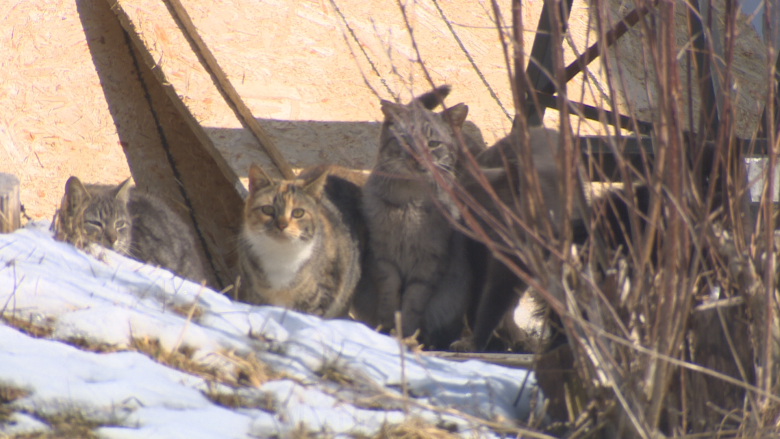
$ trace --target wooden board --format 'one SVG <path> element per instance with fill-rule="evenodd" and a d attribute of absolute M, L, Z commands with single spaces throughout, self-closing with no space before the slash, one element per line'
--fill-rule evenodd
<path fill-rule="evenodd" d="M 99 27 L 85 27 L 86 34 L 94 40 L 104 41 L 109 50 L 94 49 L 93 56 L 95 67 L 104 86 L 105 96 L 114 119 L 122 147 L 137 187 L 142 190 L 155 194 L 177 210 L 194 235 L 199 246 L 199 255 L 213 276 L 208 279 L 210 286 L 221 289 L 235 281 L 235 253 L 232 249 L 240 226 L 242 205 L 239 189 L 242 189 L 236 177 L 210 144 L 199 125 L 191 120 L 176 95 L 152 71 L 144 58 L 144 51 L 135 46 L 106 1 L 94 0 L 88 13 L 102 16 Z"/>

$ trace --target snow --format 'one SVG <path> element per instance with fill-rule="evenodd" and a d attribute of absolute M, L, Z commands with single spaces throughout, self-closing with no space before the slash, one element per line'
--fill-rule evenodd
<path fill-rule="evenodd" d="M 36 339 L 4 323 L 0 325 L 0 385 L 25 389 L 29 393 L 9 404 L 14 411 L 9 422 L 0 423 L 0 435 L 45 429 L 41 414 L 77 410 L 103 425 L 97 431 L 104 438 L 229 438 L 286 436 L 302 426 L 313 433 L 372 435 L 385 423 L 401 423 L 406 417 L 406 410 L 425 420 L 455 425 L 463 436 L 493 436 L 472 417 L 508 422 L 527 420 L 532 406 L 541 408 L 542 394 L 535 389 L 534 374 L 475 361 L 460 363 L 438 359 L 405 350 L 402 361 L 398 342 L 359 323 L 345 320 L 326 320 L 274 307 L 260 307 L 234 302 L 227 297 L 158 268 L 148 266 L 103 249 L 90 249 L 97 257 L 52 239 L 47 222 L 36 222 L 12 234 L 0 235 L 0 309 L 5 317 L 52 328 L 51 335 Z M 224 371 L 225 376 L 236 376 L 230 355 L 253 356 L 280 375 L 255 387 L 245 385 L 235 388 L 209 382 L 201 376 L 173 369 L 132 348 L 134 339 L 157 340 L 166 352 L 186 345 L 196 362 Z M 239 394 L 249 399 L 272 401 L 272 407 L 226 408 L 211 401 L 204 393 L 215 390 L 225 394 Z M 74 339 L 114 348 L 102 353 L 81 349 Z M 171 308 L 189 310 L 194 303 L 204 312 L 191 321 Z M 346 385 L 319 376 L 329 368 L 349 379 Z M 402 376 L 410 399 L 403 400 Z M 521 398 L 515 403 L 525 381 Z"/>

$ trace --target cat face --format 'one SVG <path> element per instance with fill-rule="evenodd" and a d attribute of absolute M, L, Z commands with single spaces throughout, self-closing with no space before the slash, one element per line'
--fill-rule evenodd
<path fill-rule="evenodd" d="M 376 170 L 390 176 L 432 178 L 432 167 L 449 174 L 453 174 L 457 158 L 457 142 L 453 129 L 461 129 L 469 109 L 465 104 L 458 104 L 440 113 L 434 113 L 425 107 L 425 103 L 415 100 L 407 105 L 401 105 L 386 101 L 381 102 L 383 112 L 385 116 Z"/>
<path fill-rule="evenodd" d="M 108 188 L 96 186 L 88 189 L 83 185 L 77 177 L 70 177 L 66 184 L 65 193 L 63 204 L 60 214 L 72 225 L 68 242 L 77 238 L 80 245 L 95 243 L 129 256 L 131 239 L 132 219 L 127 208 L 130 183 L 129 179 L 117 186 Z"/>
<path fill-rule="evenodd" d="M 322 195 L 327 173 L 322 174 L 311 180 L 289 180 L 272 181 L 257 165 L 251 165 L 249 172 L 249 194 L 245 208 L 245 226 L 251 233 L 258 233 L 271 238 L 278 242 L 307 242 L 313 239 L 317 231 L 318 203 Z"/>

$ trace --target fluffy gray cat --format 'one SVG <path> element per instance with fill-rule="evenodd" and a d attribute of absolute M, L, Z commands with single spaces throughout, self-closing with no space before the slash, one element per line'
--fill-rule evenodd
<path fill-rule="evenodd" d="M 84 185 L 77 177 L 71 176 L 66 183 L 63 199 L 54 219 L 55 239 L 69 242 L 80 248 L 94 243 L 140 261 L 167 269 L 182 277 L 198 282 L 206 279 L 200 255 L 190 230 L 184 222 L 170 207 L 154 196 L 140 191 L 130 186 L 130 179 L 116 186 L 96 185 Z"/>
<path fill-rule="evenodd" d="M 380 326 L 386 330 L 394 327 L 394 312 L 402 311 L 402 333 L 405 338 L 419 330 L 422 342 L 428 347 L 443 348 L 459 336 L 463 326 L 464 314 L 469 303 L 473 278 L 467 258 L 466 238 L 452 228 L 443 211 L 457 220 L 459 216 L 457 206 L 437 180 L 435 172 L 445 181 L 454 181 L 462 151 L 456 137 L 467 116 L 468 108 L 463 104 L 455 105 L 440 113 L 433 113 L 430 109 L 435 108 L 450 91 L 446 85 L 420 96 L 406 105 L 382 101 L 381 107 L 385 117 L 381 132 L 377 161 L 363 190 L 364 214 L 369 232 L 370 251 L 367 257 L 364 277 L 353 307 L 356 317 L 372 326 Z"/>

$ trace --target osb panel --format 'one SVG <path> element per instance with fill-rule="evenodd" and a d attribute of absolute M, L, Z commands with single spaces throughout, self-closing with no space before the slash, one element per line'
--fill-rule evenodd
<path fill-rule="evenodd" d="M 27 214 L 34 219 L 51 218 L 63 193 L 65 182 L 70 175 L 78 175 L 88 181 L 118 183 L 131 176 L 94 66 L 83 27 L 90 24 L 81 22 L 78 12 L 80 3 L 72 0 L 22 1 L 1 0 L 0 7 L 4 12 L 0 21 L 0 56 L 2 60 L 0 71 L 0 171 L 16 175 L 21 183 L 20 198 Z"/>
<path fill-rule="evenodd" d="M 199 32 L 242 97 L 293 167 L 299 167 L 326 161 L 364 170 L 373 166 L 378 135 L 379 99 L 405 99 L 430 88 L 420 70 L 411 60 L 415 55 L 396 3 L 386 1 L 361 2 L 349 1 L 337 3 L 360 44 L 359 48 L 330 2 L 282 1 L 262 2 L 244 0 L 232 2 L 184 1 L 186 7 Z M 257 160 L 269 168 L 270 163 L 248 131 L 244 130 L 215 87 L 162 2 L 151 0 L 120 0 L 118 4 L 173 87 L 195 117 L 205 128 L 215 145 L 239 175 L 244 176 L 250 163 Z M 434 2 L 409 3 L 408 13 L 422 55 L 436 84 L 449 83 L 455 87 L 448 103 L 467 102 L 471 108 L 470 119 L 480 127 L 487 142 L 492 142 L 508 130 L 511 121 L 492 97 L 443 23 Z M 438 3 L 454 25 L 456 32 L 509 114 L 512 110 L 507 76 L 496 30 L 482 4 L 475 2 L 464 4 L 446 1 Z M 526 10 L 527 20 L 536 24 L 542 2 L 534 2 Z M 375 74 L 360 49 L 364 50 L 382 77 Z M 525 35 L 528 48 L 533 42 L 533 33 Z"/>
<path fill-rule="evenodd" d="M 85 34 L 102 44 L 92 44 L 94 62 L 104 87 L 105 97 L 119 133 L 119 138 L 137 186 L 162 198 L 180 214 L 197 240 L 204 266 L 215 269 L 217 276 L 209 279 L 209 285 L 221 289 L 235 279 L 233 246 L 241 218 L 242 200 L 233 183 L 223 174 L 217 161 L 203 146 L 182 113 L 144 61 L 140 52 L 123 30 L 117 17 L 104 0 L 81 0 L 86 5 L 82 14 L 92 16 L 99 22 L 99 26 L 85 26 Z M 190 207 L 194 213 L 194 222 L 190 214 Z"/>

